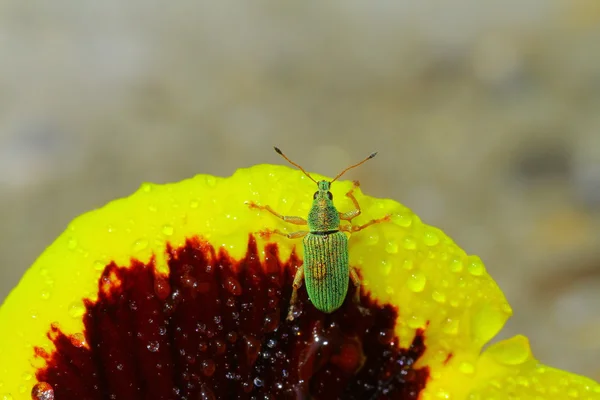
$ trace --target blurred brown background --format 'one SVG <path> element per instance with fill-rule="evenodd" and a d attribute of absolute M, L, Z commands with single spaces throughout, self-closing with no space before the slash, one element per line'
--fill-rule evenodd
<path fill-rule="evenodd" d="M 543 362 L 600 379 L 600 3 L 593 0 L 508 0 L 492 3 L 479 0 L 371 2 L 346 1 L 306 4 L 282 4 L 276 1 L 197 4 L 188 0 L 172 4 L 156 1 L 47 2 L 11 0 L 0 5 L 0 300 L 17 282 L 22 273 L 75 216 L 135 191 L 142 181 L 164 182 L 181 180 L 200 172 L 228 176 L 237 168 L 259 163 L 282 163 L 271 147 L 276 144 L 309 170 L 329 174 L 377 149 L 381 154 L 348 178 L 359 178 L 367 194 L 397 199 L 416 211 L 427 223 L 441 227 L 468 252 L 480 255 L 516 310 L 501 337 L 522 333 L 531 338 L 534 351 Z"/>

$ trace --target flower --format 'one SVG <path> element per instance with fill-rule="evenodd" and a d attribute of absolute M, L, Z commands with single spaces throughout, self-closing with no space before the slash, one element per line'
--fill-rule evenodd
<path fill-rule="evenodd" d="M 363 211 L 354 224 L 391 214 L 391 220 L 350 235 L 350 264 L 359 268 L 363 283 L 361 305 L 370 311 L 364 315 L 348 295 L 343 307 L 331 314 L 320 313 L 310 303 L 303 287 L 299 292 L 303 312 L 293 321 L 285 321 L 294 272 L 302 264 L 302 242 L 275 235 L 262 237 L 256 233 L 265 229 L 296 230 L 270 213 L 249 208 L 247 202 L 265 203 L 284 215 L 307 216 L 315 185 L 297 170 L 281 166 L 260 165 L 238 171 L 229 179 L 202 175 L 178 183 L 163 185 L 145 184 L 133 195 L 76 218 L 65 231 L 34 263 L 0 309 L 0 399 L 222 398 L 264 395 L 274 398 L 323 398 L 474 399 L 509 398 L 534 399 L 600 399 L 600 385 L 589 379 L 541 365 L 532 355 L 526 338 L 518 336 L 481 350 L 498 332 L 512 313 L 507 301 L 477 256 L 468 255 L 440 230 L 423 224 L 409 209 L 392 200 L 375 199 L 355 192 Z M 335 203 L 341 212 L 354 208 L 345 194 L 353 185 L 344 181 L 331 185 Z"/>

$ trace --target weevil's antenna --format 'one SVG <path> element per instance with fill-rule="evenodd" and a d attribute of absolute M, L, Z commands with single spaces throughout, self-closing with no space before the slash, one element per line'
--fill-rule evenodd
<path fill-rule="evenodd" d="M 359 166 L 366 162 L 367 161 L 373 158 L 377 155 L 377 152 L 375 152 L 371 154 L 366 158 L 358 163 L 355 164 L 348 167 L 338 174 L 330 183 L 332 183 L 342 176 L 343 174 L 349 170 Z"/>
<path fill-rule="evenodd" d="M 313 178 L 299 165 L 289 159 L 278 147 L 274 147 L 275 151 L 280 155 L 287 161 L 291 164 L 298 168 L 309 178 L 314 182 L 318 184 L 318 182 Z"/>

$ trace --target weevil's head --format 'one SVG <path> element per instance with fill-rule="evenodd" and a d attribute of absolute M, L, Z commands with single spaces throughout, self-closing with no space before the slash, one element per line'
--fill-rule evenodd
<path fill-rule="evenodd" d="M 330 193 L 331 182 L 326 181 L 322 180 L 317 182 L 318 190 L 314 193 L 313 198 L 316 206 L 322 207 L 326 207 L 332 205 L 333 200 L 333 196 L 331 192 Z"/>

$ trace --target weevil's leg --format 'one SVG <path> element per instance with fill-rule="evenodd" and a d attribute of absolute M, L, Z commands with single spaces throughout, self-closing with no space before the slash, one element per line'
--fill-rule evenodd
<path fill-rule="evenodd" d="M 303 218 L 295 216 L 285 216 L 280 214 L 275 211 L 268 205 L 264 206 L 259 205 L 253 202 L 247 202 L 247 205 L 251 208 L 253 208 L 267 211 L 286 222 L 298 225 L 307 225 L 307 221 Z"/>
<path fill-rule="evenodd" d="M 350 277 L 355 287 L 355 291 L 353 301 L 357 306 L 362 315 L 369 315 L 369 310 L 361 305 L 360 296 L 361 280 L 357 271 L 355 267 L 351 267 L 349 273 L 350 271 Z"/>
<path fill-rule="evenodd" d="M 301 238 L 305 236 L 310 232 L 306 231 L 300 231 L 288 233 L 283 232 L 277 229 L 266 229 L 268 230 L 263 230 L 259 232 L 259 233 L 261 237 L 270 236 L 271 234 L 275 234 L 287 237 L 287 238 L 292 239 Z"/>
<path fill-rule="evenodd" d="M 361 281 L 357 271 L 355 267 L 351 267 L 349 273 L 350 271 L 350 277 L 355 287 L 355 291 L 353 301 L 358 304 L 360 304 L 360 293 Z"/>
<path fill-rule="evenodd" d="M 349 225 L 340 226 L 340 230 L 343 231 L 351 233 L 357 232 L 362 230 L 372 225 L 384 222 L 389 222 L 391 219 L 391 214 L 389 214 L 384 217 L 378 219 L 374 219 L 370 221 L 365 224 L 357 226 Z"/>
<path fill-rule="evenodd" d="M 359 181 L 353 181 L 353 186 L 351 190 L 345 195 L 350 198 L 354 205 L 355 209 L 344 213 L 339 212 L 340 219 L 350 221 L 354 218 L 361 214 L 361 210 L 360 205 L 356 199 L 353 194 L 354 190 L 360 186 Z"/>
<path fill-rule="evenodd" d="M 293 287 L 287 318 L 288 321 L 292 321 L 295 317 L 294 316 L 297 312 L 297 306 L 296 308 L 297 300 L 297 293 L 298 289 L 302 286 L 304 279 L 304 268 L 301 264 L 298 268 L 295 275 L 293 283 Z"/>

